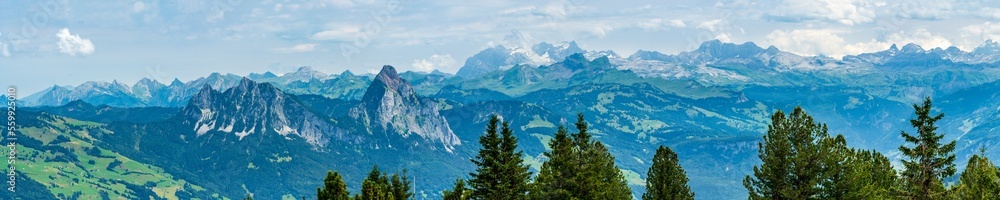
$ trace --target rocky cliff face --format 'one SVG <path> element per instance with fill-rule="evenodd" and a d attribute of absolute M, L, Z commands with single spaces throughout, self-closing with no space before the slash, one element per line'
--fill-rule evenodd
<path fill-rule="evenodd" d="M 383 131 L 388 134 L 394 133 L 406 138 L 416 135 L 421 139 L 442 145 L 446 150 L 450 151 L 461 142 L 451 129 L 447 121 L 439 112 L 437 104 L 430 99 L 418 97 L 410 84 L 401 78 L 393 67 L 386 65 L 380 72 L 367 90 L 360 103 L 349 111 L 349 116 L 357 120 L 372 132 Z M 373 128 L 382 130 L 372 130 Z"/>
<path fill-rule="evenodd" d="M 287 138 L 291 135 L 295 135 L 304 139 L 309 143 L 316 146 L 323 147 L 333 140 L 358 142 L 362 139 L 358 137 L 352 137 L 343 129 L 337 127 L 333 121 L 326 117 L 315 114 L 301 104 L 292 96 L 287 94 L 267 83 L 257 83 L 245 78 L 238 85 L 224 92 L 213 91 L 210 86 L 206 85 L 195 95 L 181 113 L 186 123 L 200 136 L 211 133 L 220 133 L 235 134 L 241 140 L 245 137 L 255 134 L 278 134 Z"/>

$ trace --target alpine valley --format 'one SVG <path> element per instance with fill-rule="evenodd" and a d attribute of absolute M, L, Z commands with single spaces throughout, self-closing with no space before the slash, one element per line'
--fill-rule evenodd
<path fill-rule="evenodd" d="M 984 147 L 987 158 L 1000 159 L 1000 43 L 988 41 L 969 53 L 955 48 L 928 50 L 914 44 L 840 58 L 796 55 L 773 47 L 706 41 L 696 49 L 674 55 L 641 50 L 626 57 L 612 51 L 587 51 L 572 42 L 494 45 L 468 58 L 456 75 L 438 72 L 400 72 L 386 64 L 378 74 L 326 74 L 306 66 L 282 75 L 271 72 L 242 75 L 215 73 L 192 81 L 163 83 L 148 78 L 131 85 L 119 82 L 89 82 L 76 86 L 55 86 L 17 100 L 19 163 L 19 197 L 31 199 L 97 199 L 114 195 L 132 199 L 238 199 L 251 192 L 258 199 L 296 199 L 314 196 L 327 170 L 338 170 L 353 194 L 373 164 L 386 171 L 407 170 L 417 199 L 439 199 L 456 178 L 464 178 L 476 168 L 470 161 L 481 147 L 478 141 L 492 114 L 510 123 L 529 169 L 537 174 L 558 125 L 570 127 L 580 112 L 586 117 L 595 138 L 607 146 L 636 197 L 643 195 L 646 173 L 657 147 L 663 144 L 675 150 L 698 199 L 746 199 L 747 193 L 742 181 L 760 161 L 756 151 L 775 110 L 789 111 L 798 105 L 829 126 L 831 134 L 843 134 L 851 146 L 883 152 L 900 169 L 900 131 L 914 132 L 908 120 L 914 117 L 912 105 L 930 96 L 937 104 L 935 112 L 945 112 L 939 132 L 946 133 L 945 140 L 957 140 L 958 170 L 965 169 L 964 161 Z"/>

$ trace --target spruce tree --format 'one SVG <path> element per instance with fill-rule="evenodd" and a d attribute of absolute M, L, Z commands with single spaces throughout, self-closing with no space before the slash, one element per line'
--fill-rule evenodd
<path fill-rule="evenodd" d="M 324 180 L 324 187 L 317 188 L 317 200 L 348 200 L 349 192 L 347 191 L 345 182 L 342 179 L 341 175 L 337 172 L 328 171 L 326 178 Z"/>
<path fill-rule="evenodd" d="M 378 180 L 366 179 L 363 182 L 361 195 L 355 199 L 366 200 L 394 200 L 393 194 L 387 186 L 378 182 Z"/>
<path fill-rule="evenodd" d="M 943 133 L 938 135 L 935 123 L 944 117 L 944 113 L 931 116 L 932 103 L 929 97 L 920 105 L 914 104 L 916 118 L 910 121 L 912 125 L 917 131 L 917 135 L 912 135 L 904 131 L 900 133 L 907 143 L 913 144 L 911 148 L 906 145 L 899 146 L 900 153 L 909 158 L 902 161 L 905 168 L 902 175 L 905 186 L 904 196 L 917 200 L 943 199 L 946 191 L 943 184 L 943 179 L 954 174 L 956 170 L 954 164 L 956 158 L 953 152 L 956 145 L 955 140 L 942 145 Z"/>
<path fill-rule="evenodd" d="M 981 149 L 980 155 L 973 155 L 969 160 L 965 170 L 961 174 L 959 183 L 954 188 L 952 199 L 965 200 L 991 200 L 1000 199 L 1000 169 L 985 156 L 985 150 Z"/>
<path fill-rule="evenodd" d="M 517 150 L 517 139 L 513 134 L 513 130 L 511 129 L 508 121 L 504 121 L 501 128 L 500 161 L 500 168 L 499 172 L 503 178 L 500 180 L 503 194 L 510 198 L 517 199 L 525 199 L 528 191 L 528 186 L 531 176 L 528 166 L 523 163 L 523 151 Z"/>
<path fill-rule="evenodd" d="M 498 198 L 496 190 L 498 187 L 499 180 L 503 178 L 497 171 L 499 168 L 499 164 L 498 160 L 500 156 L 499 145 L 501 141 L 497 132 L 499 122 L 499 118 L 493 114 L 487 125 L 486 133 L 480 137 L 479 141 L 482 146 L 478 154 L 472 161 L 477 167 L 476 172 L 470 174 L 471 178 L 469 182 L 473 192 L 473 199 L 483 199 Z"/>
<path fill-rule="evenodd" d="M 580 199 L 631 199 L 632 195 L 621 171 L 615 164 L 614 157 L 604 145 L 599 142 L 591 142 L 591 136 L 588 132 L 588 125 L 585 120 L 583 114 L 578 114 L 578 120 L 576 124 L 578 132 L 574 135 L 576 147 L 576 164 L 578 168 L 578 172 L 574 177 L 577 182 L 576 191 L 574 195 Z"/>
<path fill-rule="evenodd" d="M 549 159 L 543 163 L 534 183 L 531 188 L 531 199 L 569 199 L 571 195 L 571 191 L 576 191 L 574 182 L 570 181 L 572 176 L 577 172 L 574 167 L 573 163 L 574 159 L 573 145 L 573 140 L 569 137 L 567 129 L 563 126 L 559 126 L 555 135 L 549 142 L 550 151 L 542 153 Z"/>
<path fill-rule="evenodd" d="M 856 166 L 853 166 L 851 160 L 854 159 L 853 150 L 847 147 L 845 138 L 840 134 L 834 138 L 826 138 L 821 141 L 822 151 L 825 155 L 821 161 L 823 165 L 823 177 L 820 181 L 821 189 L 819 197 L 823 199 L 843 199 L 852 192 L 852 184 L 849 180 L 849 175 Z"/>
<path fill-rule="evenodd" d="M 457 179 L 454 186 L 451 190 L 447 190 L 443 191 L 443 200 L 467 200 L 471 198 L 472 192 L 468 189 L 466 187 L 465 181 L 462 179 Z"/>
<path fill-rule="evenodd" d="M 846 180 L 847 184 L 847 192 L 842 199 L 891 199 L 896 196 L 892 193 L 897 189 L 898 178 L 896 175 L 896 171 L 887 157 L 873 150 L 851 150 L 850 156 L 844 165 L 847 166 Z"/>
<path fill-rule="evenodd" d="M 792 113 L 786 118 L 782 111 L 776 111 L 772 117 L 772 121 L 762 142 L 758 143 L 758 156 L 764 162 L 759 166 L 754 166 L 752 176 L 748 175 L 743 182 L 749 193 L 749 199 L 810 199 L 817 198 L 822 192 L 821 182 L 826 178 L 824 155 L 826 150 L 823 143 L 829 137 L 827 128 L 825 124 L 817 123 L 800 107 L 796 107 Z"/>
<path fill-rule="evenodd" d="M 477 166 L 476 172 L 469 174 L 472 178 L 469 182 L 473 190 L 472 199 L 522 199 L 526 198 L 528 187 L 528 181 L 530 174 L 528 167 L 523 164 L 522 152 L 516 150 L 517 146 L 517 140 L 509 126 L 509 123 L 503 123 L 502 131 L 503 137 L 500 136 L 497 129 L 500 122 L 499 117 L 494 114 L 487 125 L 486 133 L 480 137 L 480 143 L 482 147 L 477 156 L 471 161 Z"/>
<path fill-rule="evenodd" d="M 403 169 L 402 174 L 397 173 L 392 175 L 390 185 L 391 190 L 396 200 L 405 200 L 410 199 L 413 195 L 411 188 L 412 183 L 407 176 L 407 170 Z"/>
<path fill-rule="evenodd" d="M 376 164 L 364 181 L 362 187 L 362 193 L 353 199 L 363 199 L 367 200 L 376 199 L 402 200 L 409 199 L 413 196 L 411 189 L 410 190 L 412 182 L 408 179 L 405 168 L 402 172 L 402 175 L 398 172 L 390 176 L 378 169 Z"/>
<path fill-rule="evenodd" d="M 646 192 L 642 197 L 643 200 L 694 200 L 694 194 L 688 185 L 688 180 L 686 173 L 680 165 L 679 160 L 676 153 L 672 151 L 669 147 L 664 146 L 660 146 L 657 150 L 652 162 L 652 166 L 648 170 L 646 182 Z"/>
<path fill-rule="evenodd" d="M 614 158 L 603 144 L 591 141 L 591 136 L 588 130 L 588 126 L 582 114 L 578 114 L 576 125 L 578 132 L 569 135 L 565 127 L 560 126 L 557 132 L 549 144 L 551 151 L 544 154 L 550 159 L 543 163 L 535 182 L 531 186 L 530 199 L 631 199 L 632 195 L 621 171 L 615 164 Z"/>

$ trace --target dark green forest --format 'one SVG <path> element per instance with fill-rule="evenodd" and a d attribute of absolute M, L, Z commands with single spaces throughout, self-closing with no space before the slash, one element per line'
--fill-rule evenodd
<path fill-rule="evenodd" d="M 825 123 L 817 121 L 799 106 L 788 114 L 780 110 L 774 112 L 762 141 L 758 143 L 758 156 L 762 162 L 743 181 L 751 200 L 762 199 L 907 199 L 920 200 L 943 199 L 1000 199 L 1000 168 L 982 154 L 971 156 L 964 172 L 956 172 L 955 141 L 942 141 L 944 134 L 937 132 L 936 122 L 944 117 L 943 113 L 933 114 L 932 101 L 929 97 L 921 104 L 913 104 L 915 118 L 910 121 L 916 132 L 901 131 L 900 136 L 907 142 L 898 146 L 903 158 L 901 171 L 894 169 L 889 158 L 877 151 L 851 148 L 842 135 L 830 135 Z M 500 116 L 493 115 L 479 139 L 482 146 L 475 158 L 470 160 L 477 168 L 468 174 L 468 179 L 457 178 L 452 189 L 442 191 L 444 200 L 489 199 L 634 199 L 625 179 L 605 145 L 591 136 L 584 115 L 579 113 L 574 133 L 562 125 L 548 144 L 551 149 L 543 154 L 548 158 L 536 175 L 532 173 L 522 159 L 522 153 L 508 121 L 503 121 Z M 360 193 L 351 195 L 339 173 L 331 171 L 326 175 L 323 186 L 318 188 L 316 198 L 321 200 L 336 199 L 390 200 L 415 198 L 405 171 L 389 175 L 374 167 L 368 177 L 364 179 Z M 694 199 L 695 195 L 690 188 L 685 171 L 679 164 L 677 154 L 667 146 L 660 146 L 652 159 L 652 165 L 647 172 L 646 193 L 638 197 L 644 200 L 665 199 Z M 945 180 L 957 175 L 957 181 Z"/>

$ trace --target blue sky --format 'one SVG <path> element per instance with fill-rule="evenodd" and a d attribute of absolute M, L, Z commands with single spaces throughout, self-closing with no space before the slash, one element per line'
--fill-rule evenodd
<path fill-rule="evenodd" d="M 702 41 L 714 39 L 739 43 L 751 41 L 763 46 L 773 45 L 783 50 L 806 55 L 824 54 L 836 57 L 844 55 L 884 50 L 894 43 L 917 43 L 926 48 L 955 46 L 968 51 L 988 39 L 1000 40 L 1000 0 L 973 0 L 965 1 L 935 0 L 898 1 L 884 0 L 820 0 L 624 1 L 569 0 L 487 1 L 345 0 L 298 1 L 294 0 L 210 0 L 121 0 L 99 1 L 60 0 L 7 0 L 0 3 L 0 85 L 16 85 L 25 95 L 55 85 L 77 85 L 86 81 L 121 81 L 130 85 L 144 76 L 166 82 L 176 78 L 186 81 L 215 72 L 245 75 L 251 72 L 290 72 L 301 66 L 309 66 L 326 73 L 340 73 L 345 70 L 361 73 L 371 72 L 388 63 L 402 70 L 456 72 L 467 57 L 517 31 L 533 42 L 574 40 L 587 50 L 613 50 L 626 56 L 640 49 L 674 53 L 696 48 Z"/>

